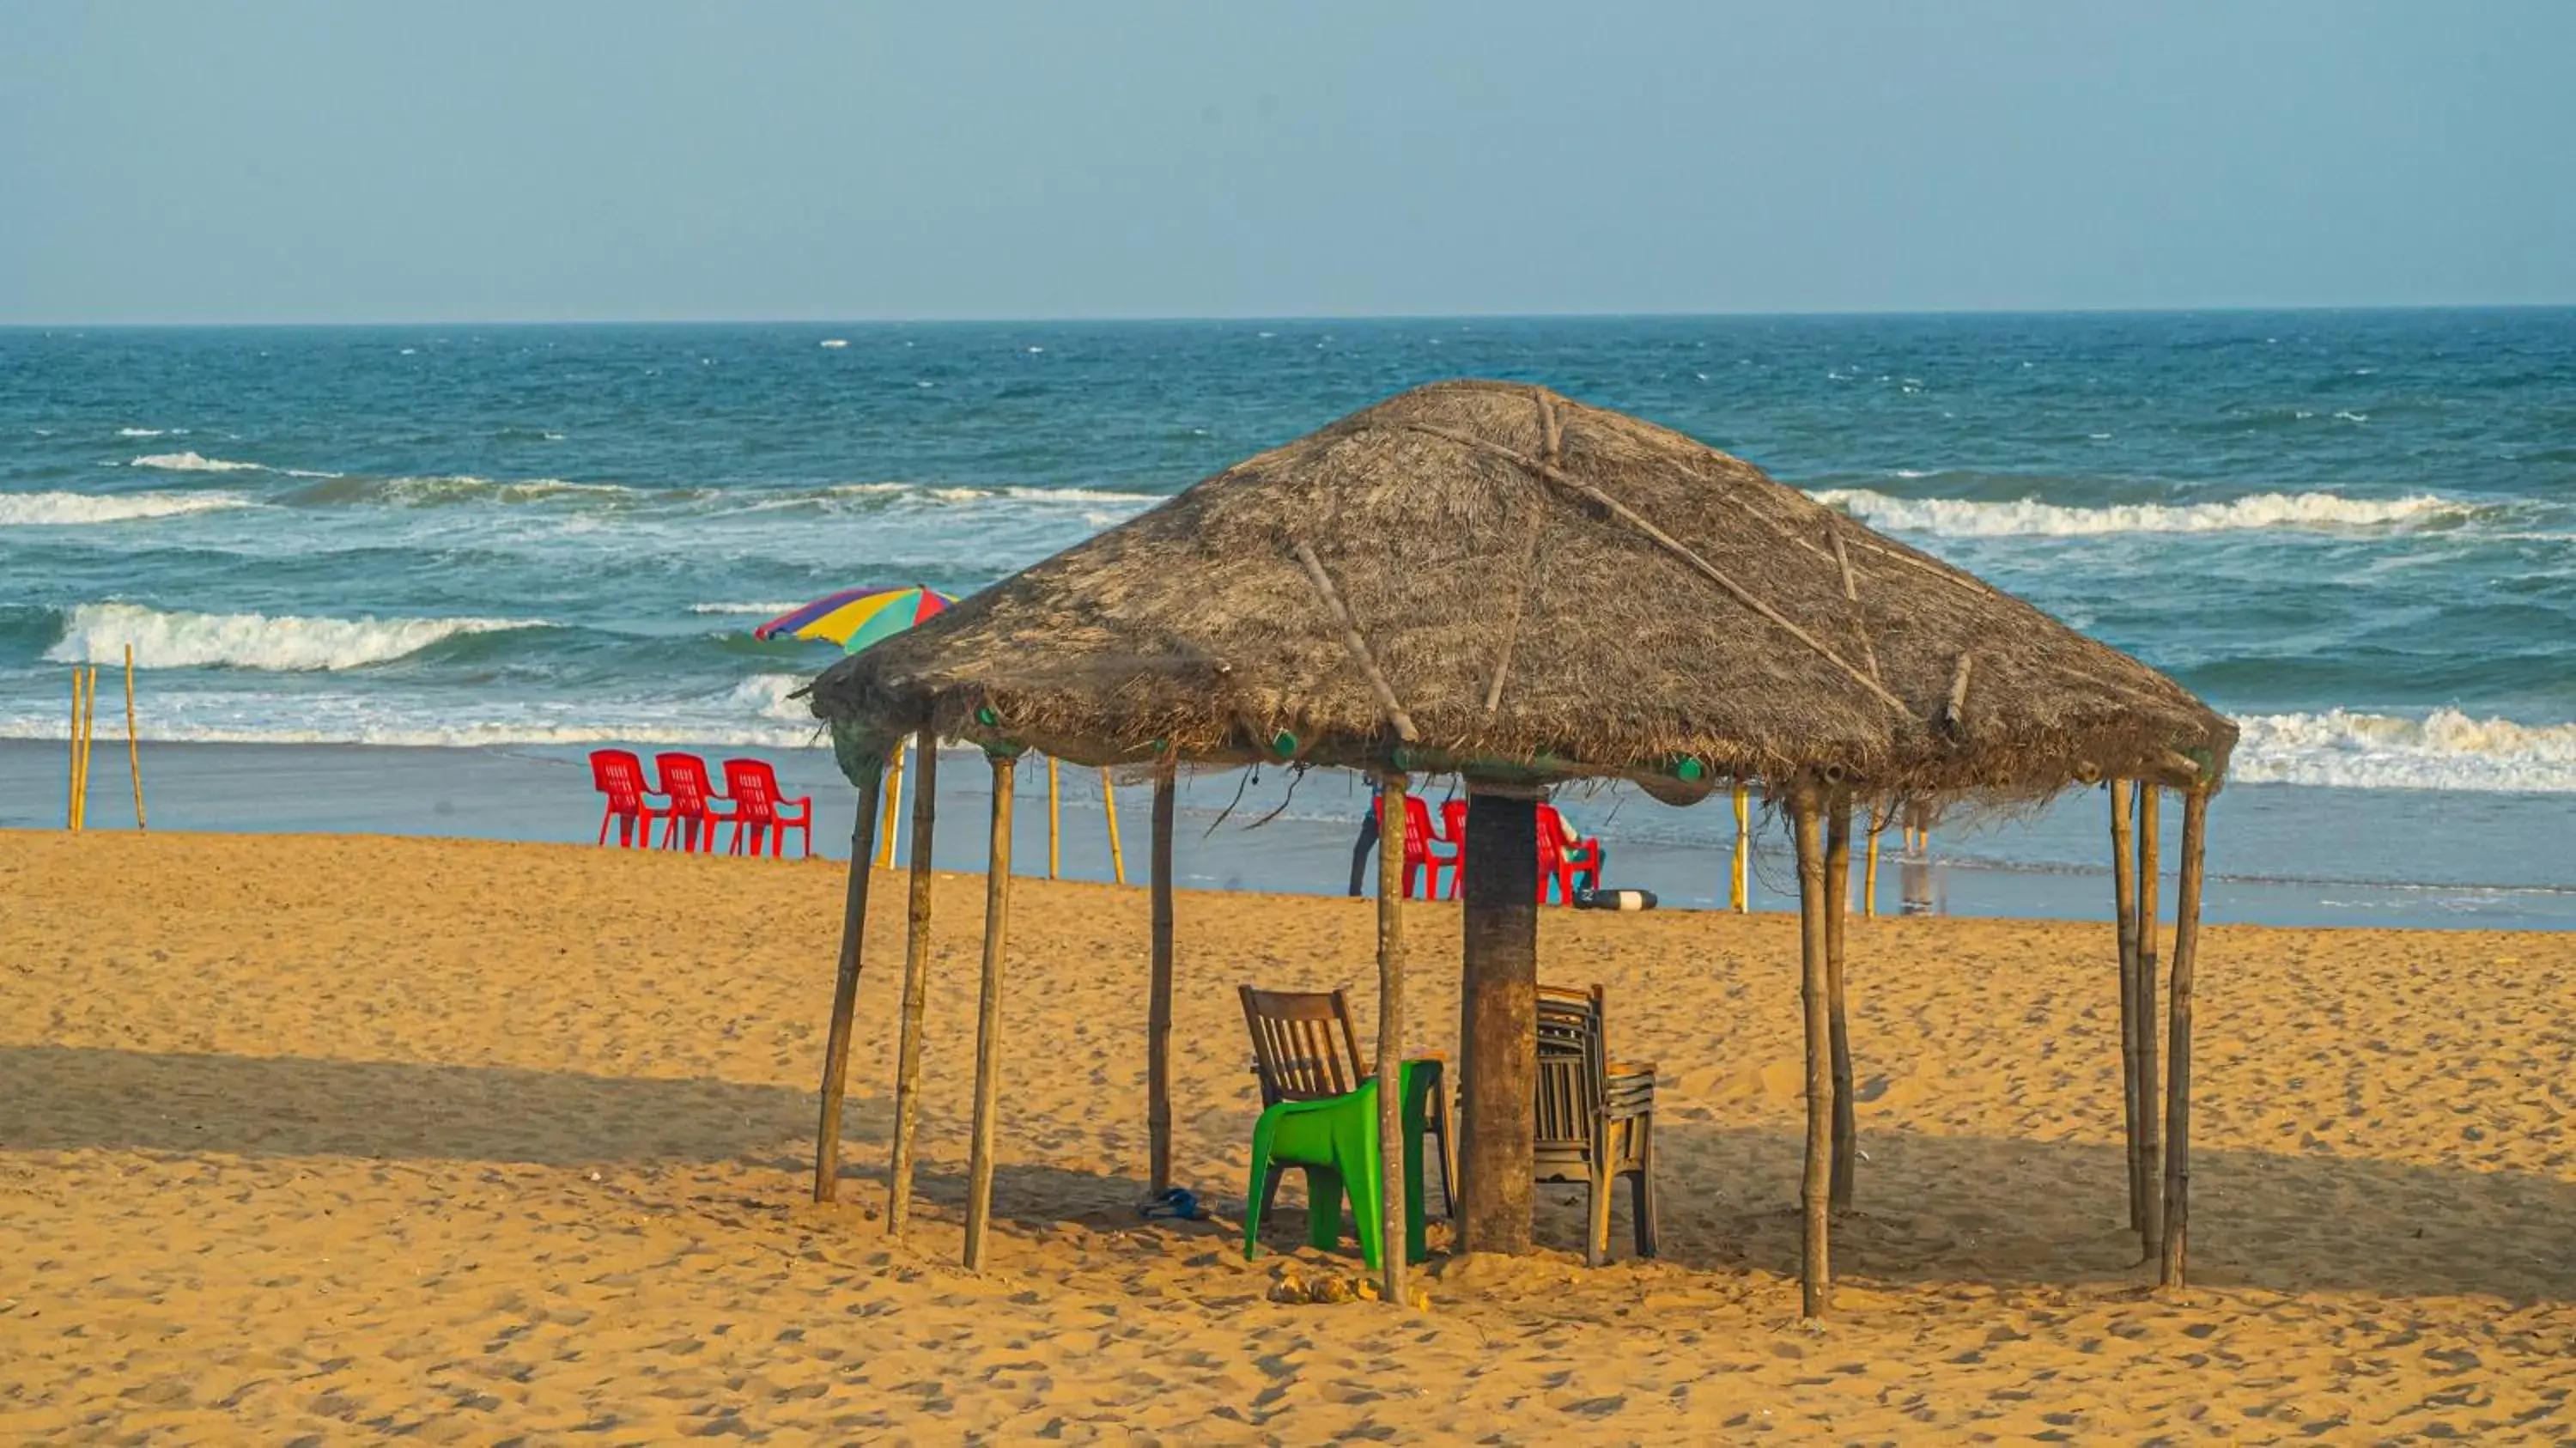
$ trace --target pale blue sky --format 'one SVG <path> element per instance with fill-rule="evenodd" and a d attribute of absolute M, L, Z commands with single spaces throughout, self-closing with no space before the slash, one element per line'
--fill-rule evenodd
<path fill-rule="evenodd" d="M 0 1 L 0 322 L 1063 317 L 2110 308 L 2576 302 L 2576 2 L 2373 3 L 1465 4 L 1034 4 L 113 3 Z"/>

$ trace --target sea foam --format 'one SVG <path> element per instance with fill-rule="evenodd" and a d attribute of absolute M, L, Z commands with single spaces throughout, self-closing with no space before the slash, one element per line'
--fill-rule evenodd
<path fill-rule="evenodd" d="M 131 467 L 184 472 L 222 472 L 270 471 L 265 465 L 249 462 L 210 458 L 190 450 L 174 453 L 150 454 L 134 457 L 127 465 Z"/>
<path fill-rule="evenodd" d="M 2125 533 L 2199 533 L 2281 528 L 2326 530 L 2412 524 L 2468 517 L 2474 508 L 2429 494 L 2389 500 L 2354 499 L 2323 492 L 2258 494 L 2223 502 L 2175 505 L 2153 504 L 2071 507 L 2029 499 L 1998 501 L 1940 498 L 1901 498 L 1865 489 L 1829 489 L 1812 496 L 1879 528 L 1952 537 L 2080 536 Z"/>
<path fill-rule="evenodd" d="M 139 668 L 223 667 L 287 671 L 342 670 L 397 659 L 454 636 L 547 626 L 540 621 L 485 618 L 359 619 L 161 611 L 134 604 L 113 602 L 78 605 L 68 613 L 61 638 L 44 656 L 54 662 L 120 662 L 129 643 Z"/>
<path fill-rule="evenodd" d="M 2239 717 L 2240 741 L 2230 766 L 2230 779 L 2247 783 L 2288 783 L 2328 787 L 2555 792 L 2576 791 L 2576 724 L 2528 725 L 2500 718 L 2476 719 L 2457 709 L 2441 708 L 2420 719 L 2343 710 Z"/>
<path fill-rule="evenodd" d="M 0 525 L 79 525 L 153 519 L 252 506 L 252 500 L 237 494 L 220 492 L 186 493 L 157 492 L 98 495 L 54 491 L 29 493 L 0 493 Z"/>

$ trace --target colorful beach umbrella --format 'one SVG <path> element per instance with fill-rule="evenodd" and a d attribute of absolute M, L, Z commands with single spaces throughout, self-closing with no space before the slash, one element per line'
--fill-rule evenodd
<path fill-rule="evenodd" d="M 944 611 L 955 599 L 922 585 L 892 588 L 857 588 L 834 593 L 774 618 L 753 630 L 754 637 L 765 640 L 783 637 L 828 640 L 853 653 Z"/>

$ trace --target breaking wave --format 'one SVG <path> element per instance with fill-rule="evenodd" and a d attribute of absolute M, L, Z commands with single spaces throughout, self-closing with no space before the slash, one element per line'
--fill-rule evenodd
<path fill-rule="evenodd" d="M 1864 489 L 1832 489 L 1815 492 L 1816 499 L 1877 527 L 1949 537 L 2079 536 L 2124 533 L 2200 533 L 2278 528 L 2326 530 L 2429 522 L 2470 517 L 2475 508 L 2429 494 L 2389 500 L 2352 499 L 2324 492 L 2258 494 L 2225 502 L 2174 505 L 2152 504 L 2070 507 L 2029 499 L 1994 501 L 1942 498 L 1908 499 Z"/>
<path fill-rule="evenodd" d="M 78 525 L 151 519 L 252 506 L 254 501 L 238 494 L 219 492 L 187 493 L 143 493 L 95 495 L 56 491 L 29 493 L 0 493 L 0 525 Z"/>
<path fill-rule="evenodd" d="M 222 667 L 285 671 L 342 670 L 398 659 L 454 636 L 548 626 L 541 621 L 480 618 L 400 619 L 351 619 L 162 611 L 124 602 L 76 605 L 66 617 L 62 637 L 43 657 L 54 662 L 121 662 L 125 646 L 132 645 L 138 668 Z"/>
<path fill-rule="evenodd" d="M 2576 792 L 2576 723 L 2548 726 L 2526 725 L 2499 718 L 2475 719 L 2458 710 L 2443 707 L 2420 719 L 2334 710 L 2319 714 L 2286 714 L 2239 717 L 2240 741 L 2229 770 L 2231 780 L 2249 783 L 2287 783 L 2328 787 L 2550 792 Z"/>
<path fill-rule="evenodd" d="M 128 466 L 166 471 L 231 473 L 232 472 L 271 471 L 264 464 L 205 457 L 194 450 L 173 453 L 140 455 L 130 460 Z"/>
<path fill-rule="evenodd" d="M 691 604 L 688 610 L 692 615 L 757 615 L 765 617 L 774 617 L 803 606 L 801 602 L 702 602 Z"/>

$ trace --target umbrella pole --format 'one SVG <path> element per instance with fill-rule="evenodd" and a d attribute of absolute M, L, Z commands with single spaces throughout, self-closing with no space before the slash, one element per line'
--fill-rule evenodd
<path fill-rule="evenodd" d="M 1051 755 L 1045 760 L 1047 780 L 1047 878 L 1054 881 L 1060 877 L 1060 791 L 1058 761 Z"/>
<path fill-rule="evenodd" d="M 1848 794 L 1837 792 L 1830 803 L 1826 829 L 1826 958 L 1831 1068 L 1834 1091 L 1832 1172 L 1829 1202 L 1835 1209 L 1849 1208 L 1853 1199 L 1857 1154 L 1853 1067 L 1848 1026 L 1845 981 L 1845 926 L 1849 888 L 1851 813 Z"/>

